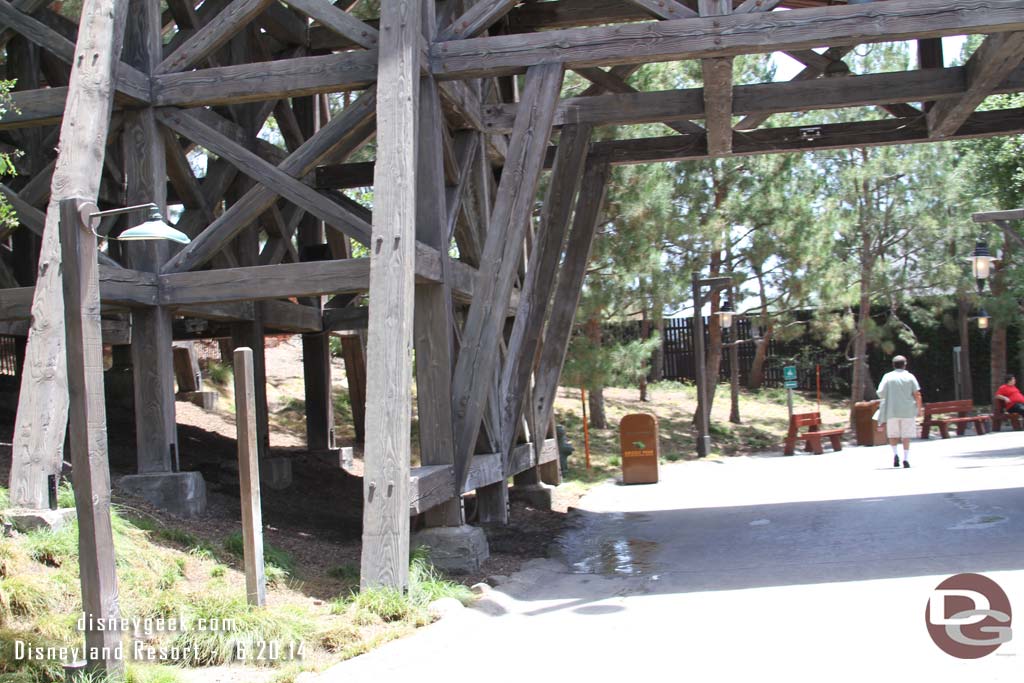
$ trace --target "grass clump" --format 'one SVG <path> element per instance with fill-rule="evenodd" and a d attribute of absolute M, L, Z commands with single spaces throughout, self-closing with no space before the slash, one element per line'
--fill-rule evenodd
<path fill-rule="evenodd" d="M 268 543 L 264 543 L 263 551 L 264 557 L 265 571 L 268 581 L 282 582 L 294 575 L 294 558 L 287 552 Z M 241 532 L 234 532 L 227 537 L 223 543 L 225 550 L 239 558 L 244 556 L 244 543 Z"/>
<path fill-rule="evenodd" d="M 20 641 L 27 646 L 38 647 L 60 647 L 61 643 L 47 639 L 32 631 L 9 629 L 0 629 L 0 679 L 5 683 L 54 683 L 64 680 L 63 668 L 61 662 L 45 659 L 16 659 L 16 643 Z"/>
<path fill-rule="evenodd" d="M 210 360 L 206 366 L 206 376 L 215 386 L 226 387 L 233 378 L 233 369 L 229 366 L 216 361 Z"/>
<path fill-rule="evenodd" d="M 217 624 L 219 628 L 188 628 L 176 633 L 169 643 L 170 647 L 180 647 L 185 656 L 178 664 L 188 666 L 215 666 L 234 661 L 240 655 L 247 654 L 249 663 L 274 664 L 268 661 L 252 661 L 261 643 L 277 642 L 283 650 L 292 642 L 296 647 L 310 637 L 314 629 L 312 619 L 304 610 L 296 607 L 254 608 L 247 603 L 243 595 L 202 594 L 194 596 L 184 619 L 194 625 L 201 623 Z"/>

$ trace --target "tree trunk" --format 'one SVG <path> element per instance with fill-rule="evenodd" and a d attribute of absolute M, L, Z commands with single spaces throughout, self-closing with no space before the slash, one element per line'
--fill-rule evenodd
<path fill-rule="evenodd" d="M 739 356 L 735 333 L 737 329 L 734 323 L 732 330 L 732 345 L 729 350 L 730 360 L 730 396 L 731 402 L 730 415 L 729 422 L 740 425 L 741 421 L 739 407 Z"/>
<path fill-rule="evenodd" d="M 607 425 L 603 393 L 603 385 L 590 385 L 588 395 L 590 418 L 590 427 L 605 429 Z M 585 330 L 588 338 L 596 347 L 600 348 L 602 341 L 600 321 L 595 317 L 591 317 L 586 323 Z"/>
<path fill-rule="evenodd" d="M 1003 381 L 1007 372 L 1007 325 L 993 321 L 991 328 L 990 365 L 990 382 L 989 399 L 993 396 Z"/>
<path fill-rule="evenodd" d="M 721 300 L 721 290 L 715 290 L 710 297 L 710 313 L 708 326 L 707 369 L 707 411 L 710 416 L 720 375 L 722 354 L 722 329 L 718 318 L 715 314 L 720 310 Z M 720 273 L 722 265 L 722 254 L 716 250 L 712 254 L 711 262 L 710 277 L 717 277 Z"/>
<path fill-rule="evenodd" d="M 774 328 L 770 323 L 767 327 L 763 328 L 762 336 L 761 340 L 756 343 L 755 355 L 753 359 L 748 382 L 748 388 L 752 390 L 760 389 L 764 385 L 765 365 L 768 351 Z"/>
<path fill-rule="evenodd" d="M 665 331 L 664 318 L 662 314 L 660 301 L 655 299 L 653 314 L 654 322 L 654 326 L 657 332 L 660 341 L 653 354 L 652 361 L 652 379 L 655 383 L 664 379 L 664 357 Z"/>
<path fill-rule="evenodd" d="M 961 395 L 959 399 L 973 400 L 974 395 L 971 369 L 969 332 L 970 328 L 970 303 L 965 295 L 961 295 L 958 300 L 958 322 L 959 344 L 961 348 L 960 357 L 960 375 Z"/>
<path fill-rule="evenodd" d="M 650 321 L 646 307 L 642 312 L 642 317 L 640 333 L 641 339 L 646 341 L 650 336 Z M 647 372 L 644 372 L 639 379 L 639 401 L 644 402 L 649 401 L 647 390 Z M 650 367 L 650 362 L 648 362 L 646 367 Z"/>

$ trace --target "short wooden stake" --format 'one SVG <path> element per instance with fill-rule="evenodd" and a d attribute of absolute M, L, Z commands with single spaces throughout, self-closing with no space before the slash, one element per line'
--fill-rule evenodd
<path fill-rule="evenodd" d="M 247 347 L 239 347 L 234 352 L 234 367 L 237 435 L 243 535 L 244 563 L 248 604 L 263 607 L 266 603 L 266 583 L 264 571 L 262 525 L 254 379 L 253 350 Z"/>

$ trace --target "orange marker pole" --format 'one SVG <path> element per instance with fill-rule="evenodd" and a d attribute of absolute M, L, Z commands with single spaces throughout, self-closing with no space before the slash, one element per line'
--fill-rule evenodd
<path fill-rule="evenodd" d="M 591 456 L 590 451 L 589 428 L 587 414 L 586 398 L 585 389 L 581 387 L 581 400 L 583 415 L 583 424 L 585 448 L 586 467 L 588 471 L 591 469 Z"/>

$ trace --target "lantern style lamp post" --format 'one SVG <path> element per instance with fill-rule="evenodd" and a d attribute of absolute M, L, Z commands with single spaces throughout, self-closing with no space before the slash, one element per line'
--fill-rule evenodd
<path fill-rule="evenodd" d="M 88 654 L 88 668 L 115 674 L 123 669 L 123 663 L 114 654 L 120 642 L 118 591 L 110 513 L 110 486 L 103 377 L 103 361 L 98 257 L 97 220 L 104 216 L 150 208 L 149 220 L 123 232 L 120 239 L 168 239 L 188 244 L 189 238 L 162 221 L 158 207 L 150 205 L 100 212 L 91 200 L 70 197 L 59 203 L 59 226 L 66 340 L 67 376 L 69 400 L 69 447 L 79 529 L 79 555 L 82 607 L 87 626 L 84 634 Z"/>
<path fill-rule="evenodd" d="M 993 264 L 997 259 L 992 256 L 987 244 L 984 240 L 979 239 L 971 256 L 967 257 L 972 267 L 972 273 L 976 281 L 978 294 L 983 291 L 985 281 L 990 277 L 993 268 Z"/>

